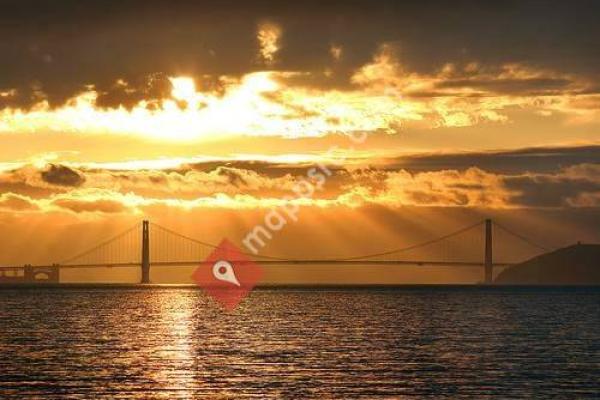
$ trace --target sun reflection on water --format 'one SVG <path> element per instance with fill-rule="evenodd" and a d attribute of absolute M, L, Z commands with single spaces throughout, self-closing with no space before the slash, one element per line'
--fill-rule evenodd
<path fill-rule="evenodd" d="M 158 303 L 158 317 L 160 321 L 157 325 L 161 329 L 153 334 L 161 337 L 156 343 L 161 343 L 153 357 L 157 358 L 157 364 L 162 367 L 155 371 L 150 378 L 155 381 L 161 388 L 160 392 L 164 394 L 164 398 L 193 399 L 192 389 L 198 384 L 193 372 L 196 370 L 194 348 L 192 344 L 194 299 L 188 291 L 164 291 L 158 296 L 153 296 Z"/>

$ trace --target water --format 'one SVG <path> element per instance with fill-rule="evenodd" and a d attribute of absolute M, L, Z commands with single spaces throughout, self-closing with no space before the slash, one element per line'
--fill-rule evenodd
<path fill-rule="evenodd" d="M 600 288 L 553 288 L 537 289 L 454 287 L 411 287 L 388 290 L 257 290 L 235 312 L 223 313 L 203 292 L 192 288 L 79 287 L 75 288 L 0 289 L 0 398 L 134 398 L 145 399 L 230 398 L 401 398 L 409 395 L 460 398 L 501 398 L 590 397 L 600 394 Z"/>

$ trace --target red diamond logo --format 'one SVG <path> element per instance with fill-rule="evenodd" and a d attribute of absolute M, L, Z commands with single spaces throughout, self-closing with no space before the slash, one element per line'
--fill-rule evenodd
<path fill-rule="evenodd" d="M 251 259 L 228 240 L 224 239 L 198 268 L 194 272 L 192 276 L 193 280 L 207 292 L 212 297 L 228 310 L 232 310 L 243 300 L 262 278 L 263 272 L 262 267 Z"/>

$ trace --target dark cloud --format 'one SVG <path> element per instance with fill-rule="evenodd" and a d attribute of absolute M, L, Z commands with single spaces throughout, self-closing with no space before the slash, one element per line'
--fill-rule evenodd
<path fill-rule="evenodd" d="M 545 94 L 557 94 L 564 93 L 564 89 L 567 89 L 573 83 L 566 79 L 536 78 L 529 78 L 527 79 L 489 79 L 485 80 L 475 79 L 470 79 L 448 80 L 436 85 L 439 88 L 473 88 L 501 94 L 536 95 Z"/>
<path fill-rule="evenodd" d="M 241 170 L 250 170 L 272 178 L 277 177 L 282 177 L 287 175 L 298 176 L 306 176 L 310 168 L 315 166 L 311 163 L 298 163 L 292 164 L 253 160 L 235 160 L 231 161 L 209 161 L 183 165 L 181 168 L 172 171 L 181 173 L 190 170 L 195 170 L 205 172 L 211 172 L 223 167 Z M 345 171 L 344 167 L 340 166 L 328 166 L 329 170 L 335 173 Z"/>
<path fill-rule="evenodd" d="M 72 186 L 74 187 L 79 186 L 85 182 L 85 177 L 75 170 L 66 166 L 61 165 L 57 165 L 51 164 L 48 168 L 40 173 L 41 177 L 45 182 L 56 185 L 65 186 Z"/>
<path fill-rule="evenodd" d="M 405 169 L 412 172 L 429 171 L 436 171 L 448 169 L 464 170 L 474 166 L 494 173 L 515 174 L 526 172 L 546 173 L 553 172 L 572 165 L 597 163 L 600 159 L 600 146 L 591 145 L 589 146 L 567 147 L 548 147 L 530 148 L 502 151 L 477 152 L 411 155 L 391 160 L 388 169 Z"/>
<path fill-rule="evenodd" d="M 0 107 L 32 105 L 42 93 L 50 104 L 56 106 L 93 85 L 101 91 L 100 104 L 107 107 L 117 104 L 130 105 L 143 95 L 159 98 L 166 86 L 146 87 L 146 79 L 157 74 L 203 76 L 238 75 L 267 67 L 257 60 L 256 26 L 260 21 L 270 20 L 282 26 L 282 47 L 272 68 L 283 70 L 321 72 L 328 67 L 335 73 L 332 79 L 319 78 L 315 85 L 347 85 L 351 71 L 368 62 L 380 44 L 392 42 L 398 44 L 400 57 L 412 70 L 423 73 L 431 72 L 448 62 L 478 61 L 483 65 L 519 62 L 597 78 L 600 68 L 599 38 L 600 27 L 597 21 L 600 3 L 592 1 L 509 1 L 492 3 L 467 0 L 453 2 L 426 0 L 397 2 L 390 0 L 316 1 L 310 0 L 296 3 L 261 0 L 231 1 L 152 1 L 110 0 L 101 2 L 5 0 L 0 3 L 0 53 L 4 62 L 0 63 L 0 92 L 17 88 L 17 96 L 0 98 Z M 561 88 L 562 82 L 532 82 L 493 83 L 494 90 L 511 92 L 520 88 L 550 87 Z M 334 62 L 329 52 L 332 42 L 343 48 L 343 58 Z M 130 92 L 114 84 L 120 79 L 130 84 Z"/>
<path fill-rule="evenodd" d="M 149 108 L 156 107 L 162 99 L 169 97 L 172 89 L 172 85 L 167 76 L 161 73 L 156 73 L 148 76 L 136 77 L 133 81 L 127 82 L 121 80 L 114 83 L 107 88 L 100 86 L 94 87 L 98 94 L 96 101 L 97 106 L 103 108 L 116 108 L 120 106 L 130 109 L 137 105 L 140 101 L 145 100 L 149 103 Z"/>
<path fill-rule="evenodd" d="M 581 178 L 565 176 L 526 176 L 504 177 L 504 183 L 508 189 L 518 193 L 510 199 L 516 204 L 527 207 L 563 207 L 567 206 L 582 193 L 600 193 L 600 181 L 592 181 L 589 177 L 585 178 Z"/>
<path fill-rule="evenodd" d="M 247 184 L 242 173 L 240 173 L 240 170 L 224 167 L 219 167 L 216 171 L 219 176 L 223 176 L 227 179 L 228 183 L 236 187 L 243 187 Z"/>

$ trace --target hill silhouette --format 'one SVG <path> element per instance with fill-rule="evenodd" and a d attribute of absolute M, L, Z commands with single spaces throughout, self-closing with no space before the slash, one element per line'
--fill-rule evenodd
<path fill-rule="evenodd" d="M 581 285 L 600 285 L 600 244 L 577 244 L 544 254 L 508 268 L 501 272 L 495 279 L 495 283 L 502 284 Z"/>

